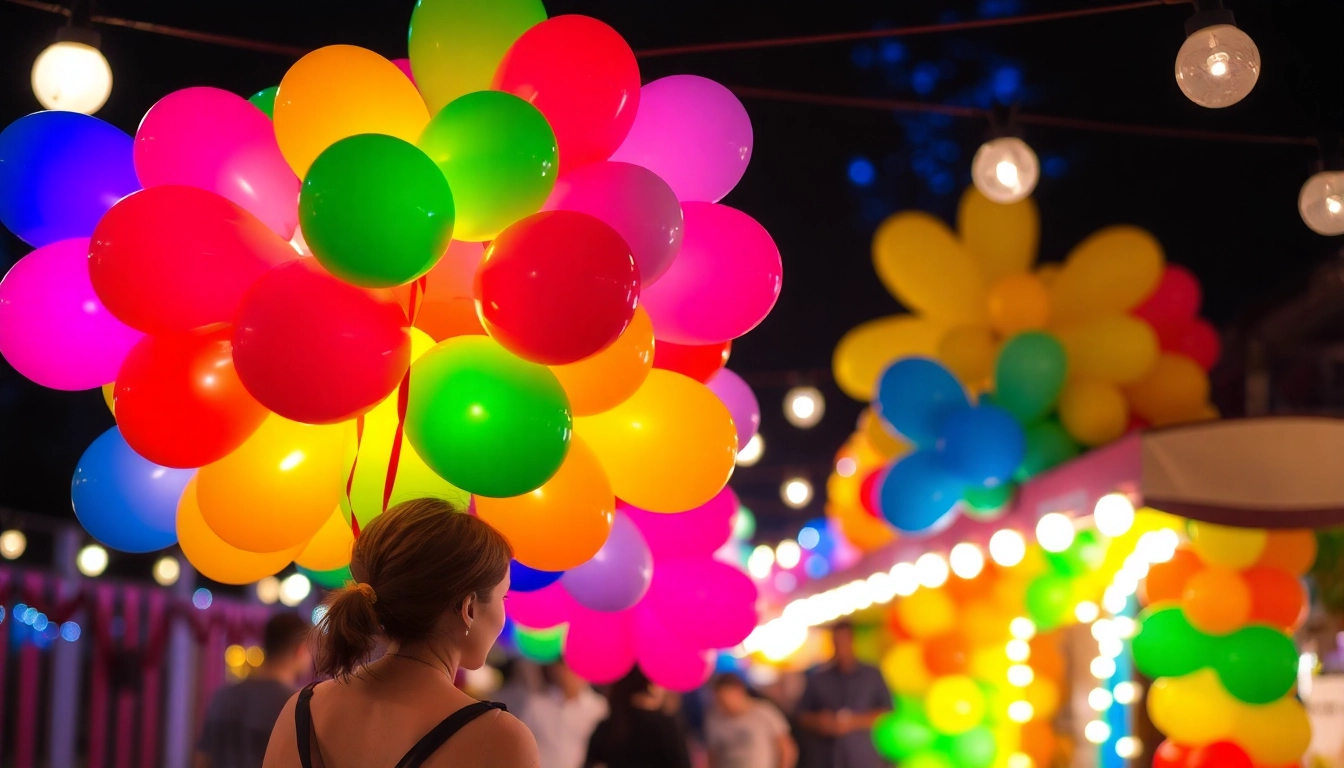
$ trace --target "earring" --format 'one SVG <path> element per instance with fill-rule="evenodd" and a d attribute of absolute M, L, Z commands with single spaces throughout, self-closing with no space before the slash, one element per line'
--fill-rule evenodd
<path fill-rule="evenodd" d="M 464 635 L 469 635 L 470 630 L 471 629 L 467 628 L 464 633 Z"/>

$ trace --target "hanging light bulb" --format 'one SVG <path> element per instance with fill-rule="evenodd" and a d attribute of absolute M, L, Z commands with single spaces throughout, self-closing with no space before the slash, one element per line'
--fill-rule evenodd
<path fill-rule="evenodd" d="M 79 571 L 84 575 L 91 578 L 101 575 L 108 566 L 109 558 L 108 551 L 98 544 L 90 544 L 80 549 L 76 557 L 76 565 Z"/>
<path fill-rule="evenodd" d="M 1324 171 L 1311 176 L 1302 187 L 1299 197 L 1299 210 L 1303 220 L 1310 229 L 1321 235 L 1332 236 L 1344 234 L 1344 172 L 1336 171 Z"/>
<path fill-rule="evenodd" d="M 1175 64 L 1175 77 L 1182 92 L 1194 103 L 1207 108 L 1222 108 L 1238 103 L 1250 93 L 1258 79 L 1260 68 L 1260 54 L 1252 39 L 1237 27 L 1232 12 L 1219 7 L 1197 12 L 1185 24 L 1187 39 L 1178 52 Z"/>
<path fill-rule="evenodd" d="M 1039 179 L 1039 162 L 1034 151 L 1021 139 L 1009 136 L 992 139 L 981 145 L 972 162 L 972 178 L 977 189 L 992 201 L 1003 204 L 1013 203 L 1028 197 L 1034 189 Z"/>
<path fill-rule="evenodd" d="M 794 426 L 806 429 L 814 426 L 820 422 L 824 414 L 825 406 L 824 396 L 816 387 L 795 387 L 787 392 L 784 402 L 784 412 L 787 420 Z"/>
<path fill-rule="evenodd" d="M 763 454 L 764 448 L 764 439 L 758 432 L 750 438 L 745 446 L 737 453 L 736 460 L 736 465 L 747 467 L 753 466 L 758 463 Z"/>
<path fill-rule="evenodd" d="M 55 42 L 49 46 L 35 59 L 31 74 L 31 87 L 40 104 L 47 109 L 94 114 L 107 102 L 112 86 L 112 70 L 99 48 L 100 38 L 99 33 L 73 24 L 58 31 Z"/>
<path fill-rule="evenodd" d="M 171 555 L 165 555 L 154 564 L 152 574 L 155 581 L 162 586 L 171 586 L 177 582 L 181 574 L 181 566 L 179 561 Z"/>
<path fill-rule="evenodd" d="M 813 498 L 813 487 L 809 481 L 801 477 L 795 477 L 785 481 L 781 488 L 781 498 L 790 508 L 799 509 L 806 507 Z"/>
<path fill-rule="evenodd" d="M 22 556 L 26 550 L 27 544 L 26 534 L 16 529 L 9 529 L 0 534 L 0 556 L 7 560 L 13 560 Z"/>

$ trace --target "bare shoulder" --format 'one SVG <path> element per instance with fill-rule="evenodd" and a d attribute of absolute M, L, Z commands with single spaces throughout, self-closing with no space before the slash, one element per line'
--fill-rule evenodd
<path fill-rule="evenodd" d="M 426 762 L 426 768 L 441 768 L 465 766 L 481 766 L 485 768 L 538 768 L 540 764 L 537 745 L 531 731 L 516 717 L 502 710 L 494 710 L 474 720 L 463 729 L 462 738 L 449 740 L 448 748 L 438 750 L 431 761 Z"/>
<path fill-rule="evenodd" d="M 295 714 L 299 693 L 295 693 L 287 702 L 278 717 L 270 738 L 262 768 L 292 768 L 300 765 L 295 725 Z"/>

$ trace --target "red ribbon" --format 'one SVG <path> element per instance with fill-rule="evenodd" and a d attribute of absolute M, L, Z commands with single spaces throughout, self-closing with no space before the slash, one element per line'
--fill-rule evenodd
<path fill-rule="evenodd" d="M 395 484 L 399 465 L 409 399 L 410 371 L 409 366 L 399 385 L 397 397 L 397 411 L 398 419 L 390 452 L 382 500 L 382 511 L 387 511 Z M 408 305 L 408 324 L 413 327 L 418 314 L 421 295 L 427 291 L 427 276 L 423 276 L 412 283 Z"/>

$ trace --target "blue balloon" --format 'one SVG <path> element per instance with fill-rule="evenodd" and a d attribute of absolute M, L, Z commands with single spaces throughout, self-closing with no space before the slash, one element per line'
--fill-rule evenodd
<path fill-rule="evenodd" d="M 921 450 L 910 454 L 897 461 L 887 472 L 880 482 L 881 509 L 884 516 L 895 528 L 907 533 L 935 532 L 951 522 L 953 509 L 961 497 L 966 484 L 963 479 L 947 471 L 937 454 L 932 451 Z"/>
<path fill-rule="evenodd" d="M 968 485 L 994 487 L 1009 480 L 1017 470 L 1025 455 L 1026 446 L 1023 428 L 1009 412 L 997 406 L 983 405 L 953 413 L 942 424 L 936 450 L 946 470 L 960 477 Z"/>
<path fill-rule="evenodd" d="M 518 592 L 533 592 L 544 588 L 556 582 L 564 575 L 565 571 L 544 571 L 531 568 L 513 559 L 510 564 L 510 590 Z"/>
<path fill-rule="evenodd" d="M 909 357 L 897 361 L 884 371 L 878 383 L 877 398 L 878 413 L 904 437 L 920 447 L 933 447 L 939 435 L 939 427 L 951 413 L 971 407 L 965 391 L 953 374 L 940 364 L 927 358 Z"/>
<path fill-rule="evenodd" d="M 23 116 L 0 132 L 0 223 L 29 244 L 39 247 L 65 239 L 90 237 L 103 214 L 117 201 L 140 188 L 133 164 L 133 140 L 128 134 L 101 120 L 84 114 L 61 111 L 44 111 Z"/>
<path fill-rule="evenodd" d="M 72 479 L 71 496 L 75 514 L 86 531 L 101 543 L 112 549 L 135 553 L 151 552 L 171 546 L 177 541 L 176 524 L 178 501 L 195 470 L 165 468 L 150 462 L 137 454 L 128 446 L 117 427 L 113 427 L 94 441 L 80 459 Z"/>

